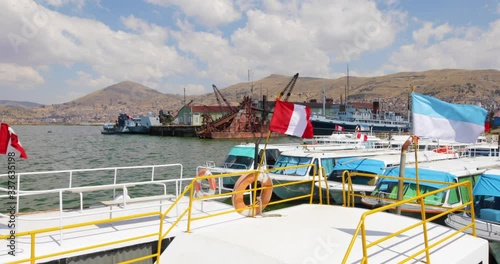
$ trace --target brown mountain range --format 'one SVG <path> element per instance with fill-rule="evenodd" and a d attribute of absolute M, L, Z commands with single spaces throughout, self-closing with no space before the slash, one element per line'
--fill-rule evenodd
<path fill-rule="evenodd" d="M 418 93 L 430 95 L 448 102 L 473 104 L 480 103 L 489 110 L 496 110 L 500 93 L 500 70 L 471 70 L 446 69 L 420 72 L 402 72 L 389 75 L 373 77 L 349 77 L 350 88 L 346 89 L 347 78 L 329 79 L 306 77 L 299 77 L 290 96 L 289 101 L 294 102 L 307 102 L 314 100 L 321 102 L 325 90 L 325 97 L 331 99 L 336 103 L 340 103 L 344 98 L 347 90 L 348 101 L 363 102 L 370 102 L 374 100 L 381 100 L 382 107 L 401 112 L 406 111 L 408 94 L 412 84 Z M 31 108 L 0 106 L 0 114 L 5 122 L 16 123 L 60 122 L 67 123 L 95 122 L 100 123 L 115 120 L 119 112 L 125 112 L 131 115 L 145 114 L 150 111 L 157 114 L 160 109 L 175 112 L 184 105 L 184 95 L 164 94 L 140 84 L 128 81 L 124 81 L 94 92 L 67 103 Z M 272 75 L 252 83 L 238 83 L 225 88 L 219 89 L 224 98 L 233 105 L 238 105 L 243 96 L 252 94 L 261 98 L 263 94 L 268 96 L 268 100 L 275 100 L 276 96 L 290 81 L 294 72 L 290 76 Z M 218 105 L 214 92 L 202 95 L 192 95 L 186 96 L 186 102 L 192 101 L 192 105 Z"/>

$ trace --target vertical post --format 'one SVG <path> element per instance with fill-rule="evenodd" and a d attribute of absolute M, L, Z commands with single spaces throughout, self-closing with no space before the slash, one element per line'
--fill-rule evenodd
<path fill-rule="evenodd" d="M 397 197 L 399 201 L 403 200 L 404 179 L 404 173 L 406 160 L 406 156 L 407 150 L 410 144 L 410 139 L 408 139 L 403 145 L 401 150 L 400 163 L 399 181 L 398 188 Z M 397 206 L 396 208 L 396 212 L 399 216 L 401 213 L 401 206 Z"/>

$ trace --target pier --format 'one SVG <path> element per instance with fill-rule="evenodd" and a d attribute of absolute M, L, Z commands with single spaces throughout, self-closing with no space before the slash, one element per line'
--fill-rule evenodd
<path fill-rule="evenodd" d="M 196 137 L 196 129 L 200 127 L 201 126 L 183 125 L 164 125 L 160 126 L 152 126 L 150 132 L 151 135 L 160 136 L 166 136 L 187 137 Z"/>

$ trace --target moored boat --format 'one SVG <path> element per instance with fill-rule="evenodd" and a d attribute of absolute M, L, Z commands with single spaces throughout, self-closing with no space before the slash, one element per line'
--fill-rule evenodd
<path fill-rule="evenodd" d="M 351 182 L 350 187 L 354 193 L 358 195 L 355 200 L 355 204 L 361 204 L 361 193 L 370 193 L 375 190 L 378 179 L 377 175 L 383 174 L 387 170 L 399 166 L 401 162 L 401 155 L 394 153 L 393 154 L 379 155 L 363 157 L 350 157 L 338 159 L 330 174 L 327 177 L 327 183 L 317 181 L 315 184 L 323 193 L 327 194 L 327 188 L 332 203 L 344 203 L 348 184 L 347 183 L 348 178 L 344 174 L 346 170 L 351 174 L 349 178 Z M 456 158 L 454 154 L 443 154 L 430 151 L 421 151 L 417 152 L 418 160 L 425 163 L 440 160 L 444 160 Z M 415 156 L 413 152 L 412 154 L 405 157 L 405 164 L 415 164 Z"/>
<path fill-rule="evenodd" d="M 295 196 L 299 196 L 311 192 L 312 185 L 308 182 L 312 179 L 323 181 L 332 171 L 339 159 L 357 157 L 366 157 L 391 153 L 398 154 L 398 150 L 376 149 L 363 149 L 342 149 L 331 151 L 320 150 L 316 151 L 305 149 L 283 152 L 280 156 L 275 164 L 274 169 L 269 175 L 275 184 L 298 181 L 304 181 L 304 184 L 299 184 L 292 186 L 287 186 L 274 188 L 274 193 L 283 200 Z M 284 167 L 299 166 L 304 164 L 314 164 L 316 167 L 304 167 L 285 169 L 279 169 Z M 315 192 L 315 198 L 319 198 L 319 192 Z"/>
<path fill-rule="evenodd" d="M 403 177 L 403 184 L 402 195 L 403 199 L 408 199 L 417 196 L 417 184 L 416 179 L 418 170 L 419 186 L 420 194 L 435 191 L 453 183 L 468 181 L 474 185 L 478 177 L 486 170 L 482 167 L 492 166 L 498 163 L 498 159 L 490 157 L 477 157 L 473 158 L 465 158 L 453 159 L 422 163 L 418 163 L 418 168 L 414 165 L 405 166 L 404 172 L 400 173 L 400 168 L 398 167 L 386 170 L 383 175 L 388 177 L 379 180 L 373 192 L 368 196 L 362 197 L 361 202 L 365 205 L 372 208 L 393 203 L 398 200 L 399 183 L 400 177 Z M 429 196 L 425 201 L 425 212 L 429 214 L 437 214 L 449 208 L 457 207 L 471 200 L 471 194 L 465 189 L 451 189 Z M 401 207 L 401 212 L 412 214 L 421 212 L 420 205 L 409 203 Z"/>
<path fill-rule="evenodd" d="M 500 169 L 489 169 L 480 176 L 473 190 L 474 202 L 474 219 L 470 213 L 462 212 L 448 215 L 447 219 L 445 219 L 445 224 L 457 230 L 461 230 L 465 228 L 464 232 L 469 233 L 473 232 L 470 228 L 466 228 L 466 226 L 471 224 L 475 219 L 476 231 L 476 235 L 493 242 L 500 242 Z"/>
<path fill-rule="evenodd" d="M 379 106 L 378 102 L 374 102 L 372 108 L 364 106 L 359 106 L 354 104 L 338 105 L 333 108 L 333 116 L 316 115 L 312 115 L 310 119 L 314 129 L 314 135 L 330 135 L 335 131 L 335 127 L 341 127 L 346 131 L 355 131 L 357 127 L 363 132 L 385 132 L 400 133 L 409 131 L 410 127 L 410 122 L 402 116 L 397 114 L 394 112 L 380 112 Z"/>

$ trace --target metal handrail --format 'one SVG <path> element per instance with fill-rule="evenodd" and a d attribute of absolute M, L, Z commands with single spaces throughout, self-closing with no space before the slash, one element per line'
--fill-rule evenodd
<path fill-rule="evenodd" d="M 426 218 L 425 207 L 425 197 L 430 196 L 448 190 L 460 187 L 466 187 L 472 194 L 472 183 L 467 181 L 451 184 L 446 187 L 423 194 L 399 201 L 368 211 L 362 214 L 358 225 L 353 235 L 353 237 L 344 256 L 342 263 L 346 263 L 350 253 L 359 235 L 361 235 L 363 255 L 361 263 L 368 263 L 368 256 L 367 249 L 419 226 L 423 227 L 422 235 L 424 236 L 425 247 L 400 262 L 402 263 L 406 262 L 425 252 L 427 261 L 427 263 L 430 263 L 430 255 L 429 250 L 459 234 L 468 228 L 472 228 L 472 235 L 476 237 L 476 229 L 474 211 L 474 204 L 473 199 L 467 202 L 453 208 L 447 207 L 440 207 L 446 209 L 442 212 L 437 214 L 430 218 Z M 420 205 L 422 221 L 416 223 L 370 243 L 367 242 L 366 238 L 365 221 L 368 216 L 376 213 L 389 210 L 408 203 L 413 203 L 416 199 Z M 465 211 L 471 214 L 471 223 L 458 230 L 431 244 L 429 244 L 426 225 L 428 223 L 450 213 L 451 213 L 461 210 Z M 353 196 L 358 194 L 351 193 L 347 196 Z M 428 181 L 426 182 L 442 183 L 444 182 Z M 383 176 L 389 178 L 393 176 Z M 419 181 L 424 182 L 424 180 Z"/>

